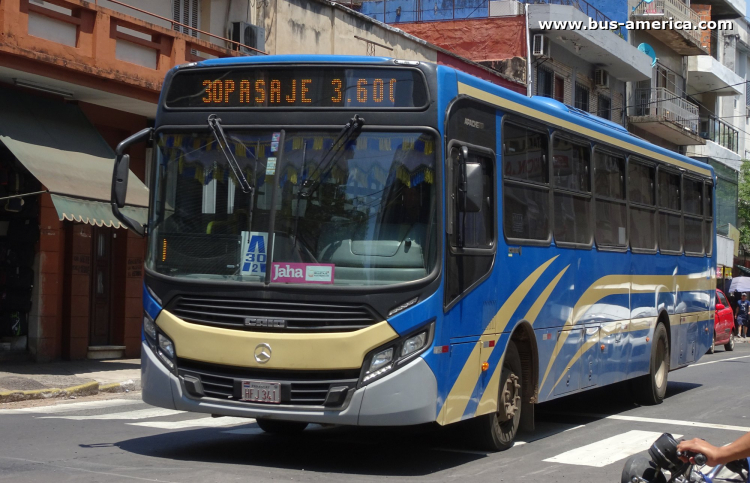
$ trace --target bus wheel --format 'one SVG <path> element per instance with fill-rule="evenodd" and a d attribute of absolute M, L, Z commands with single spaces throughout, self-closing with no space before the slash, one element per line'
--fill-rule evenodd
<path fill-rule="evenodd" d="M 501 372 L 499 392 L 498 412 L 480 416 L 469 422 L 470 424 L 471 435 L 481 449 L 492 451 L 501 451 L 512 447 L 521 420 L 522 394 L 522 367 L 520 357 L 514 342 L 510 341 L 507 347 Z"/>
<path fill-rule="evenodd" d="M 309 423 L 292 421 L 284 421 L 269 419 L 257 419 L 256 421 L 259 427 L 266 433 L 283 434 L 293 434 L 301 432 L 308 426 Z"/>
<path fill-rule="evenodd" d="M 666 392 L 670 360 L 668 341 L 666 328 L 662 323 L 658 323 L 654 332 L 653 339 L 651 346 L 650 370 L 648 375 L 631 380 L 631 389 L 637 402 L 643 405 L 653 405 L 660 404 L 664 399 Z"/>

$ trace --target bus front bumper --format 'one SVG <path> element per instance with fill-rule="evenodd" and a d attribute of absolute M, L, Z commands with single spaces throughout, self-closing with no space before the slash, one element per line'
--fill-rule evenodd
<path fill-rule="evenodd" d="M 352 393 L 343 409 L 309 408 L 294 406 L 272 406 L 209 398 L 196 398 L 187 393 L 183 381 L 168 370 L 157 358 L 147 343 L 143 341 L 141 354 L 142 396 L 145 403 L 164 408 L 226 416 L 254 418 L 263 418 L 324 424 L 375 426 L 395 426 L 421 424 L 436 421 L 437 393 L 437 382 L 432 371 L 422 358 L 418 358 L 395 372 Z"/>

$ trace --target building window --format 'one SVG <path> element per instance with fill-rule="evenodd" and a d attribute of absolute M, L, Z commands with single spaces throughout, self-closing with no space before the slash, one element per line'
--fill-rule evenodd
<path fill-rule="evenodd" d="M 537 70 L 537 95 L 547 97 L 553 97 L 554 89 L 554 73 L 550 70 L 545 68 L 539 67 Z"/>
<path fill-rule="evenodd" d="M 182 27 L 178 25 L 174 24 L 173 29 L 177 31 L 193 37 L 197 37 L 198 33 L 195 29 L 199 28 L 199 0 L 173 0 L 173 20 L 193 28 Z"/>
<path fill-rule="evenodd" d="M 575 88 L 575 107 L 586 112 L 589 112 L 590 104 L 589 100 L 590 96 L 590 92 L 588 88 L 581 84 L 576 81 Z"/>
<path fill-rule="evenodd" d="M 565 101 L 565 81 L 563 77 L 555 75 L 554 82 L 554 99 L 562 103 L 566 102 Z"/>
<path fill-rule="evenodd" d="M 598 105 L 597 114 L 598 116 L 611 121 L 611 100 L 608 96 L 598 95 Z"/>

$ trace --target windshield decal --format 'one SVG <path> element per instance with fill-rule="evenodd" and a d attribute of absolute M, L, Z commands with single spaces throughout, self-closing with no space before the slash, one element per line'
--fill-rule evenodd
<path fill-rule="evenodd" d="M 267 233 L 242 231 L 242 235 L 243 259 L 241 275 L 264 275 L 266 270 L 266 262 L 267 258 L 266 247 L 268 246 L 267 239 Z"/>
<path fill-rule="evenodd" d="M 273 267 L 272 282 L 283 283 L 306 283 L 333 284 L 335 266 L 331 264 L 286 263 L 273 262 Z"/>

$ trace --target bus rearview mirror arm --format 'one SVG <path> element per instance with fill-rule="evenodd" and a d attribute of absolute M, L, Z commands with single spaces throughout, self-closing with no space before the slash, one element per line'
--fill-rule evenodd
<path fill-rule="evenodd" d="M 145 227 L 140 223 L 127 216 L 119 210 L 125 206 L 128 183 L 130 157 L 123 152 L 132 145 L 150 139 L 153 132 L 153 128 L 146 128 L 119 143 L 115 151 L 116 156 L 114 164 L 111 193 L 111 205 L 114 216 L 124 225 L 142 237 L 145 235 Z"/>

